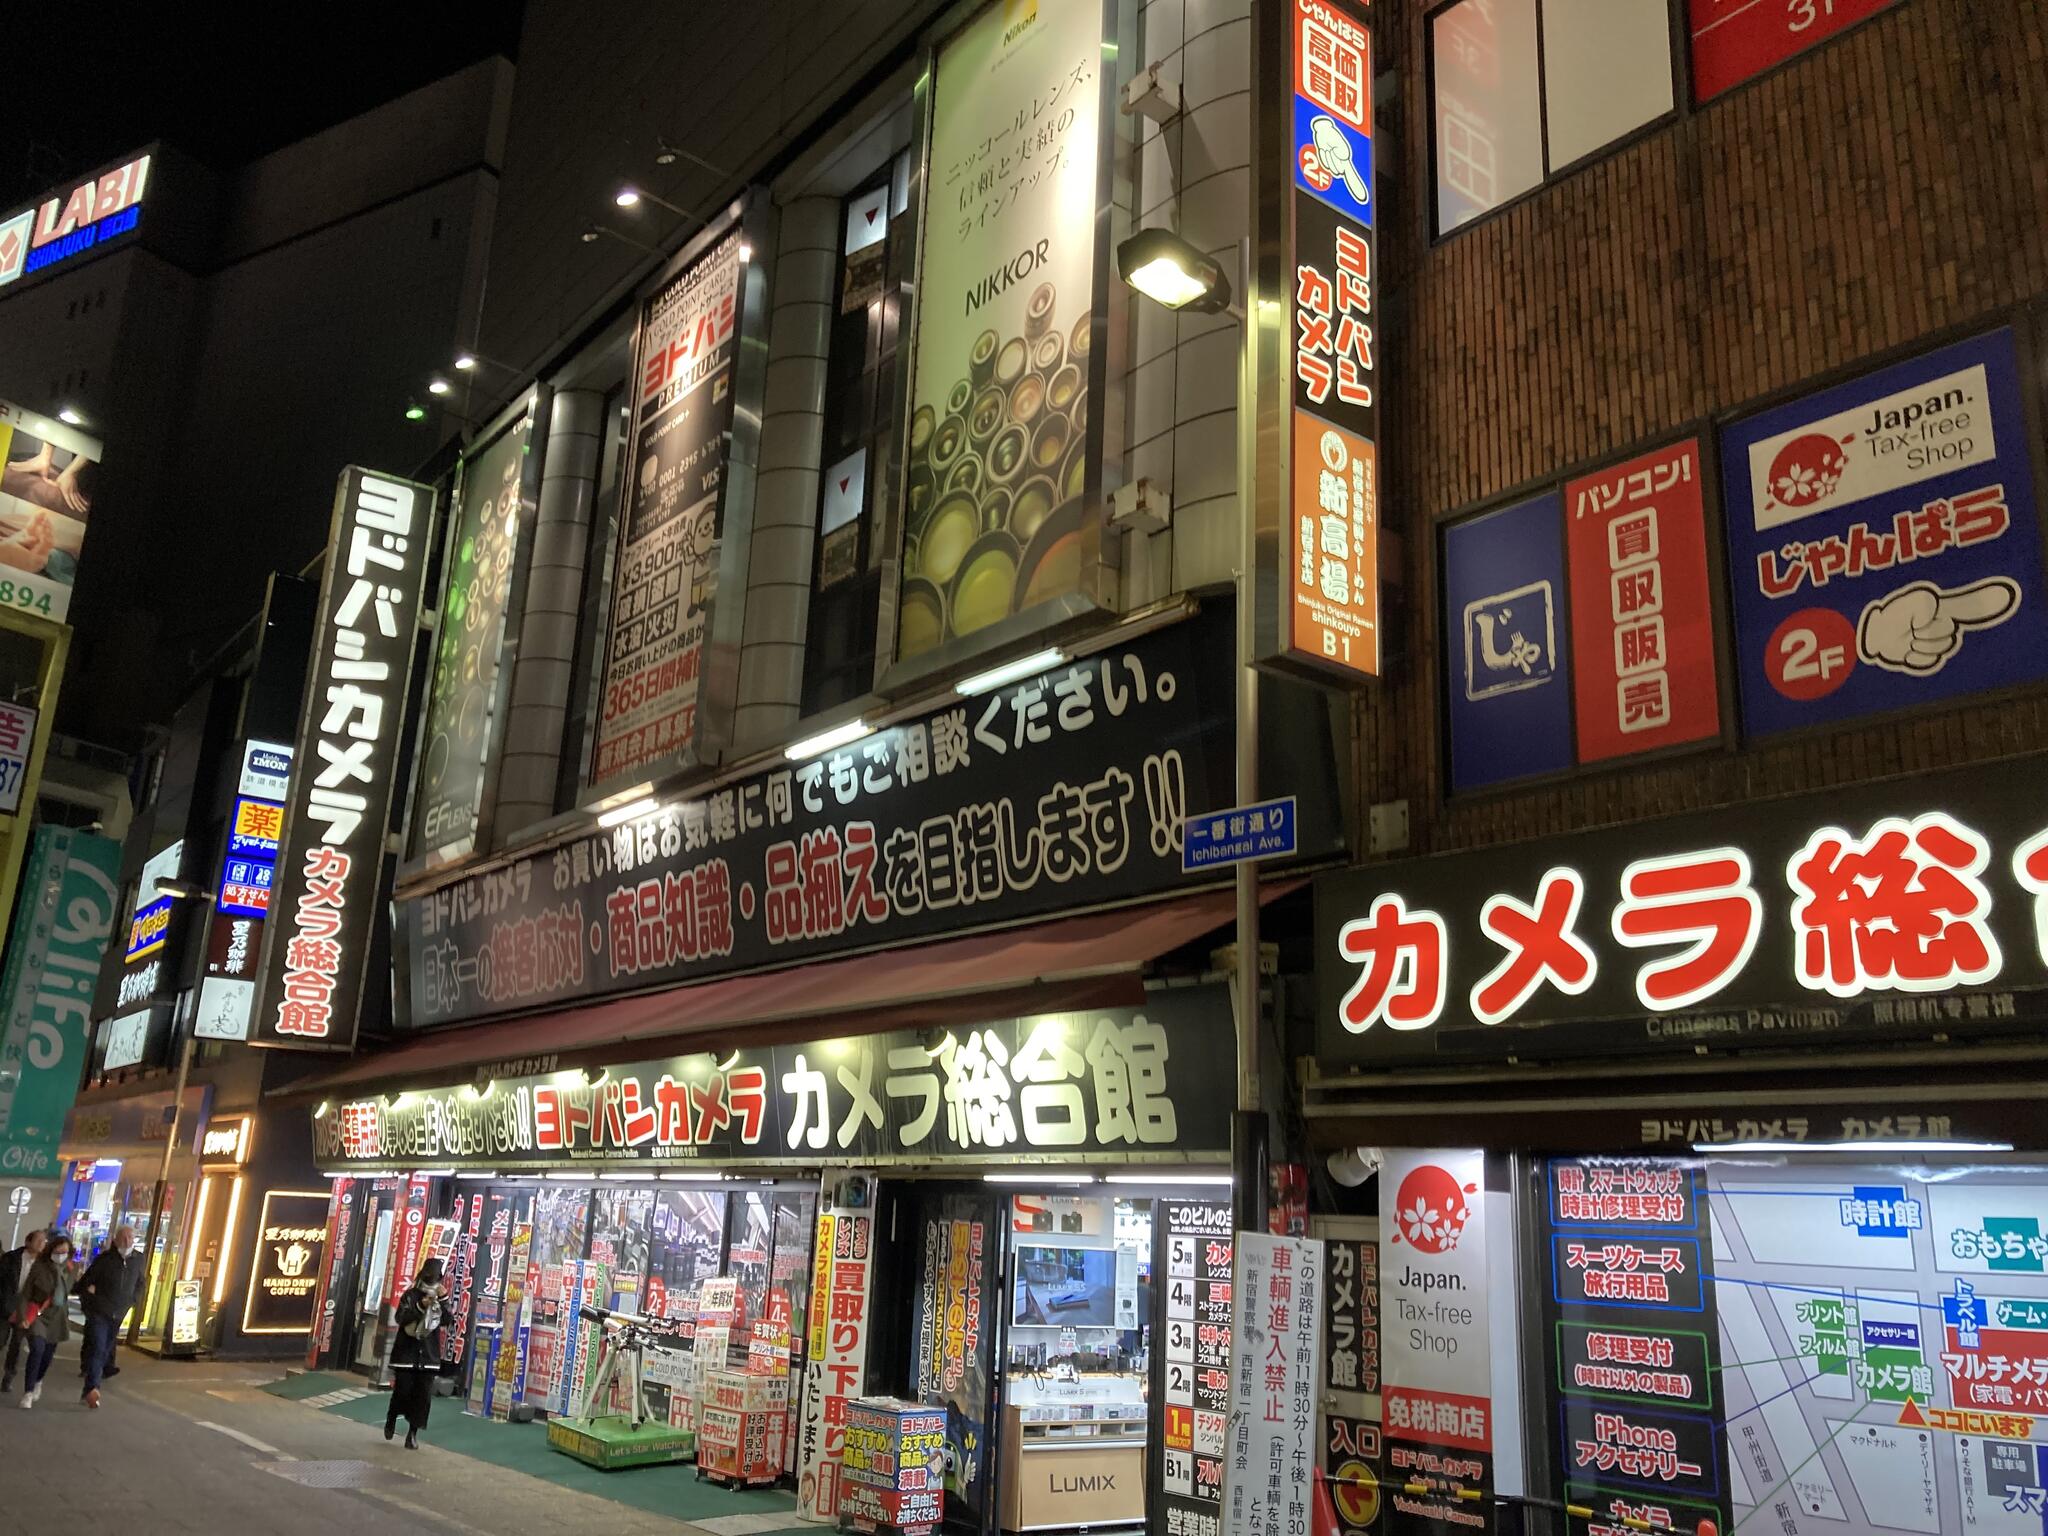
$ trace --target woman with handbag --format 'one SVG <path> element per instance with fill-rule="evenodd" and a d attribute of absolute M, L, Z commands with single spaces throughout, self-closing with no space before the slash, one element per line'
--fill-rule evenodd
<path fill-rule="evenodd" d="M 417 1449 L 417 1433 L 427 1425 L 436 1381 L 444 1359 L 443 1337 L 445 1285 L 441 1260 L 428 1259 L 413 1284 L 402 1296 L 398 1305 L 391 1361 L 394 1380 L 384 1428 L 385 1439 L 393 1438 L 398 1417 L 407 1419 L 406 1449 Z"/>
<path fill-rule="evenodd" d="M 67 1235 L 53 1235 L 41 1255 L 34 1261 L 21 1287 L 14 1321 L 27 1335 L 27 1360 L 21 1409 L 32 1408 L 39 1397 L 42 1383 L 59 1344 L 69 1339 L 68 1297 L 72 1279 L 72 1241 Z"/>

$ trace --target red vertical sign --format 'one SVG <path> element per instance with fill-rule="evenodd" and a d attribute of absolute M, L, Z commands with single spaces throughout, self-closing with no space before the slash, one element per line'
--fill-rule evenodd
<path fill-rule="evenodd" d="M 401 1228 L 396 1240 L 396 1256 L 387 1289 L 387 1299 L 393 1307 L 413 1282 L 423 1257 L 427 1207 L 429 1203 L 430 1181 L 427 1175 L 413 1174 L 408 1180 L 399 1214 Z"/>
<path fill-rule="evenodd" d="M 1590 763 L 1712 737 L 1720 730 L 1718 687 L 1698 440 L 1690 438 L 1566 484 L 1565 494 L 1578 761 Z"/>

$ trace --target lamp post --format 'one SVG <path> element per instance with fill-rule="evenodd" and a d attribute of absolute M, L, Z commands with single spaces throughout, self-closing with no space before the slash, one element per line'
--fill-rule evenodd
<path fill-rule="evenodd" d="M 1249 312 L 1253 283 L 1250 240 L 1239 243 L 1239 294 L 1235 296 L 1222 265 L 1171 230 L 1147 228 L 1120 243 L 1116 253 L 1119 276 L 1131 288 L 1169 310 L 1234 316 L 1239 330 L 1237 398 L 1237 480 L 1239 535 L 1235 625 L 1235 804 L 1248 806 L 1258 800 L 1259 673 L 1254 665 L 1257 544 L 1253 512 L 1257 384 L 1255 335 Z M 1265 1226 L 1266 1134 L 1260 1077 L 1261 951 L 1260 904 L 1256 863 L 1242 860 L 1234 866 L 1236 951 L 1233 1001 L 1236 1030 L 1236 1097 L 1232 1141 L 1234 1227 L 1259 1231 Z"/>

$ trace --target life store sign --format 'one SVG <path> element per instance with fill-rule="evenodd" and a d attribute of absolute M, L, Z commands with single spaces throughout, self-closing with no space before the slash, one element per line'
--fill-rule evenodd
<path fill-rule="evenodd" d="M 433 514 L 431 489 L 352 467 L 342 475 L 322 585 L 322 600 L 282 826 L 263 837 L 238 823 L 236 837 L 253 836 L 250 851 L 274 837 L 277 857 L 251 1033 L 252 1044 L 346 1051 L 354 1042 L 364 973 L 377 919 L 383 854 Z"/>
<path fill-rule="evenodd" d="M 1229 782 L 1226 615 L 1208 615 L 890 728 L 828 755 L 781 767 L 399 904 L 415 1024 L 427 1025 L 659 986 L 1122 899 L 1181 886 L 1182 821 L 1189 809 L 1224 803 Z M 1333 831 L 1304 804 L 1303 848 L 1327 846 Z"/>
<path fill-rule="evenodd" d="M 1734 621 L 1743 729 L 1759 736 L 1937 702 L 2048 677 L 2048 599 L 2044 599 L 2041 536 L 2015 335 L 2002 329 L 1745 419 L 1722 434 Z"/>
<path fill-rule="evenodd" d="M 741 1051 L 721 1065 L 709 1052 L 609 1069 L 594 1084 L 579 1070 L 497 1081 L 481 1094 L 467 1085 L 347 1102 L 314 1121 L 315 1155 L 328 1166 L 552 1164 L 725 1160 L 814 1162 L 823 1154 L 851 1160 L 986 1158 L 1004 1152 L 1090 1156 L 1130 1152 L 1222 1153 L 1229 1145 L 1228 1085 L 1212 1069 L 1233 1038 L 1229 1004 L 1221 988 L 1173 993 L 1170 1008 L 1110 1009 L 1022 1018 L 949 1033 L 935 1042 L 914 1032 Z"/>
<path fill-rule="evenodd" d="M 2011 1030 L 2048 1013 L 2048 808 L 2038 791 L 2048 762 L 2036 757 L 1960 772 L 1863 786 L 1663 822 L 1330 875 L 1318 882 L 1319 1055 L 1326 1061 L 1375 1062 L 1777 1045 Z"/>

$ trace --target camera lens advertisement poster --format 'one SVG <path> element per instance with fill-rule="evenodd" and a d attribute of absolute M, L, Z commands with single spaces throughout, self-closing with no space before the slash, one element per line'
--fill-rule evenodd
<path fill-rule="evenodd" d="M 1092 0 L 1000 0 L 942 47 L 937 63 L 906 487 L 905 549 L 898 655 L 911 658 L 1082 588 L 1092 539 L 1083 517 L 1092 420 L 1089 387 L 1098 252 L 1097 223 L 1102 88 L 1102 15 Z"/>
<path fill-rule="evenodd" d="M 655 293 L 644 308 L 634 388 L 637 394 L 618 546 L 616 585 L 591 781 L 603 784 L 670 758 L 695 744 L 699 689 L 712 600 L 725 471 L 733 416 L 733 380 L 743 237 L 735 229 Z"/>

